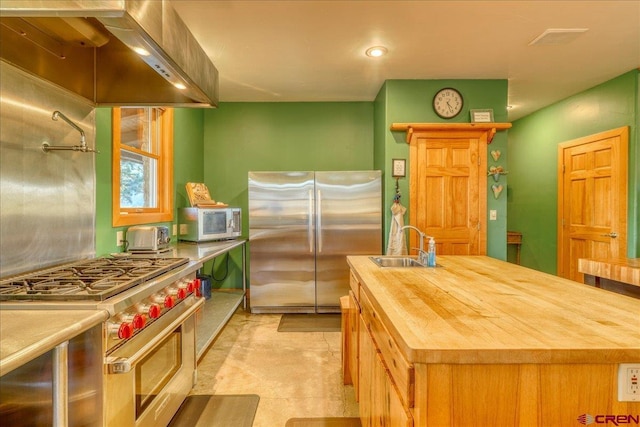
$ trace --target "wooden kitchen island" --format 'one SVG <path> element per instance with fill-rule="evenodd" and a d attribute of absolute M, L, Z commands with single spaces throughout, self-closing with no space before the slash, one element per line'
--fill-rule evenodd
<path fill-rule="evenodd" d="M 346 334 L 348 367 L 357 393 L 363 426 L 579 426 L 578 417 L 619 416 L 640 416 L 640 402 L 618 402 L 618 364 L 623 363 L 640 363 L 640 300 L 609 292 L 484 256 L 439 256 L 437 268 L 380 268 L 365 256 L 349 256 L 348 261 L 351 268 L 351 290 Z"/>

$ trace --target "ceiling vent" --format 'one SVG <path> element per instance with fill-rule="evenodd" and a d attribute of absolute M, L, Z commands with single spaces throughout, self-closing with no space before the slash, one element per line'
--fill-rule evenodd
<path fill-rule="evenodd" d="M 588 28 L 571 28 L 567 29 L 547 29 L 541 34 L 529 43 L 530 46 L 535 45 L 560 45 L 570 43 L 588 30 Z"/>

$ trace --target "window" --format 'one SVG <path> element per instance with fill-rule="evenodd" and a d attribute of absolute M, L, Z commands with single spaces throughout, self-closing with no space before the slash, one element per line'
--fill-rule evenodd
<path fill-rule="evenodd" d="M 112 126 L 113 130 L 113 161 L 112 165 L 113 175 L 113 226 L 119 226 L 166 221 L 172 221 L 173 215 L 173 109 L 155 107 L 133 108 L 113 108 Z"/>

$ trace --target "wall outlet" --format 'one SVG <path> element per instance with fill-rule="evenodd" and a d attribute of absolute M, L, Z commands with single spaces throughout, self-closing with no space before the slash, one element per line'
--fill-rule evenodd
<path fill-rule="evenodd" d="M 122 246 L 124 243 L 124 232 L 122 231 L 117 231 L 116 235 L 116 239 L 117 241 L 116 246 Z"/>
<path fill-rule="evenodd" d="M 180 224 L 180 235 L 184 235 L 187 234 L 187 224 Z"/>
<path fill-rule="evenodd" d="M 490 215 L 489 219 L 493 221 L 497 220 L 497 210 L 490 210 Z"/>
<path fill-rule="evenodd" d="M 635 364 L 620 364 L 618 371 L 618 401 L 640 401 L 640 363 Z"/>
<path fill-rule="evenodd" d="M 173 236 L 177 235 L 177 224 L 173 224 L 172 230 L 172 234 Z"/>

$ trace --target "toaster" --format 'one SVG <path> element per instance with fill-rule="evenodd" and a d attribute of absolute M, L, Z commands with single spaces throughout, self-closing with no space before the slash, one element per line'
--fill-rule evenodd
<path fill-rule="evenodd" d="M 133 226 L 128 229 L 126 234 L 127 248 L 128 251 L 156 251 L 166 249 L 169 245 L 170 239 L 168 226 Z"/>

